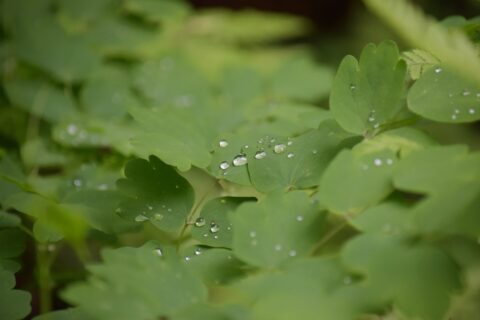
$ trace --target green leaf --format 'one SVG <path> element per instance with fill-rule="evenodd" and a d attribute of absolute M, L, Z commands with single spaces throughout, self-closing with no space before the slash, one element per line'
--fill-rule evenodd
<path fill-rule="evenodd" d="M 100 58 L 88 47 L 83 39 L 75 36 L 69 35 L 62 30 L 60 26 L 56 24 L 53 18 L 46 9 L 43 13 L 36 12 L 34 7 L 30 8 L 28 4 L 24 4 L 19 11 L 14 14 L 18 17 L 14 21 L 14 28 L 13 39 L 16 53 L 21 60 L 38 68 L 49 73 L 57 79 L 67 83 L 70 83 L 84 79 L 96 69 L 100 64 Z"/>
<path fill-rule="evenodd" d="M 169 106 L 184 109 L 197 108 L 203 106 L 210 101 L 210 89 L 203 75 L 200 73 L 184 59 L 176 56 L 167 56 L 158 60 L 149 60 L 140 65 L 134 72 L 133 76 L 134 85 L 149 101 L 152 106 L 158 107 Z"/>
<path fill-rule="evenodd" d="M 350 223 L 356 228 L 362 232 L 397 236 L 398 235 L 409 233 L 409 219 L 411 216 L 409 210 L 409 206 L 402 202 L 391 200 L 379 204 L 366 210 L 359 215 L 350 220 Z"/>
<path fill-rule="evenodd" d="M 359 63 L 353 56 L 347 56 L 342 62 L 335 77 L 330 97 L 330 107 L 334 117 L 345 130 L 358 134 L 363 134 L 391 121 L 401 107 L 400 103 L 404 93 L 406 66 L 404 61 L 400 60 L 398 49 L 394 42 L 386 41 L 377 46 L 370 44 L 363 49 Z"/>
<path fill-rule="evenodd" d="M 419 202 L 412 210 L 411 215 L 416 230 L 426 233 L 442 231 L 452 233 L 459 233 L 477 237 L 480 231 L 480 223 L 476 209 L 480 203 L 480 157 L 478 153 L 469 154 L 466 146 L 446 146 L 426 149 L 412 154 L 400 162 L 395 171 L 394 181 L 395 186 L 400 189 L 430 195 L 425 199 Z"/>
<path fill-rule="evenodd" d="M 245 274 L 245 265 L 237 259 L 233 257 L 232 251 L 220 248 L 209 249 L 209 248 L 195 246 L 190 248 L 184 252 L 185 256 L 185 261 L 188 261 L 187 265 L 189 269 L 203 279 L 206 284 L 215 285 L 219 285 L 226 284 L 238 279 Z"/>
<path fill-rule="evenodd" d="M 91 274 L 87 282 L 75 284 L 69 287 L 62 295 L 68 302 L 76 306 L 92 318 L 108 320 L 155 319 L 163 317 L 169 317 L 183 308 L 206 301 L 207 290 L 199 279 L 189 271 L 185 264 L 176 254 L 174 248 L 166 247 L 161 248 L 153 243 L 148 243 L 140 248 L 130 248 L 126 247 L 114 250 L 104 250 L 102 254 L 103 264 L 89 267 Z"/>
<path fill-rule="evenodd" d="M 75 245 L 83 243 L 86 233 L 86 223 L 79 210 L 72 206 L 60 204 L 55 201 L 34 193 L 20 192 L 9 197 L 5 202 L 6 208 L 13 208 L 28 215 L 32 216 L 35 220 L 33 231 L 36 239 L 40 242 L 45 242 L 56 241 L 65 238 Z"/>
<path fill-rule="evenodd" d="M 455 145 L 451 146 L 439 146 L 430 148 L 413 153 L 401 161 L 395 171 L 394 180 L 395 187 L 403 190 L 407 190 L 420 193 L 430 193 L 463 182 L 465 178 L 470 176 L 472 181 L 476 178 L 479 170 L 475 170 L 474 163 L 472 163 L 466 168 L 465 166 L 468 155 L 468 147 L 463 145 Z"/>
<path fill-rule="evenodd" d="M 257 98 L 263 94 L 265 85 L 264 80 L 259 73 L 252 69 L 244 67 L 230 67 L 225 70 L 222 75 L 222 80 L 220 83 L 222 96 L 225 100 L 225 102 L 233 107 L 243 106 Z"/>
<path fill-rule="evenodd" d="M 65 309 L 51 312 L 37 316 L 32 320 L 90 320 L 92 319 L 88 317 L 82 312 L 77 308 L 68 308 L 70 309 Z"/>
<path fill-rule="evenodd" d="M 21 152 L 23 163 L 29 168 L 51 167 L 62 166 L 67 162 L 67 158 L 65 154 L 56 149 L 50 140 L 39 138 L 26 141 L 21 148 Z"/>
<path fill-rule="evenodd" d="M 413 49 L 402 53 L 402 58 L 406 61 L 407 65 L 408 72 L 413 80 L 419 79 L 421 75 L 431 68 L 440 63 L 440 61 L 434 56 L 428 52 L 418 49 Z"/>
<path fill-rule="evenodd" d="M 449 30 L 430 17 L 425 15 L 419 8 L 413 5 L 408 0 L 365 0 L 366 5 L 379 16 L 392 26 L 407 42 L 418 48 L 428 51 L 437 57 L 446 65 L 457 71 L 464 79 L 469 79 L 480 86 L 480 60 L 478 57 L 478 50 L 460 30 Z"/>
<path fill-rule="evenodd" d="M 231 223 L 229 218 L 229 214 L 236 209 L 239 204 L 240 204 L 247 199 L 244 198 L 224 197 L 226 198 L 217 198 L 209 201 L 202 209 L 199 216 L 193 225 L 193 228 L 191 233 L 192 237 L 204 245 L 215 247 L 219 247 L 230 248 L 231 246 L 233 232 Z"/>
<path fill-rule="evenodd" d="M 102 70 L 91 76 L 85 84 L 81 92 L 81 102 L 83 107 L 89 114 L 98 118 L 107 120 L 116 119 L 121 119 L 126 115 L 128 108 L 139 106 L 141 104 L 131 90 L 128 75 L 120 69 L 109 68 Z"/>
<path fill-rule="evenodd" d="M 130 12 L 142 15 L 149 21 L 154 22 L 162 22 L 170 20 L 176 20 L 180 18 L 185 16 L 189 11 L 189 6 L 186 1 L 178 0 L 163 0 L 159 1 L 153 0 L 127 0 L 124 5 L 126 9 Z"/>
<path fill-rule="evenodd" d="M 351 215 L 362 211 L 371 206 L 375 205 L 387 196 L 393 189 L 391 185 L 391 179 L 392 167 L 397 161 L 396 154 L 387 149 L 370 154 L 362 154 L 358 155 L 351 151 L 347 150 L 342 151 L 330 164 L 327 168 L 321 180 L 319 193 L 322 202 L 330 211 L 346 215 Z"/>
<path fill-rule="evenodd" d="M 462 79 L 456 73 L 445 67 L 437 66 L 424 73 L 420 79 L 413 85 L 408 94 L 408 106 L 411 111 L 428 119 L 441 122 L 454 123 L 463 123 L 476 121 L 480 119 L 480 87 L 476 86 L 470 82 Z"/>
<path fill-rule="evenodd" d="M 24 319 L 30 312 L 31 308 L 30 306 L 31 298 L 30 294 L 24 291 L 12 289 L 15 287 L 15 279 L 14 275 L 10 272 L 3 269 L 0 264 L 0 318 L 4 320 L 19 320 Z"/>
<path fill-rule="evenodd" d="M 247 157 L 249 158 L 248 169 L 252 183 L 260 192 L 268 192 L 279 189 L 306 188 L 315 186 L 329 163 L 342 148 L 342 140 L 348 136 L 334 121 L 324 121 L 317 130 L 313 130 L 287 141 L 278 140 L 270 144 L 271 147 L 265 144 L 257 147 L 258 151 L 252 150 L 247 150 Z M 254 156 L 263 151 L 267 155 L 262 159 L 258 159 Z M 276 153 L 276 150 L 280 148 L 285 148 L 285 151 Z"/>
<path fill-rule="evenodd" d="M 247 277 L 235 284 L 234 289 L 240 292 L 252 310 L 253 315 L 252 319 L 337 319 L 342 320 L 355 319 L 370 306 L 372 299 L 372 294 L 356 285 L 351 278 L 341 266 L 336 259 L 319 258 L 295 259 L 280 270 Z"/>
<path fill-rule="evenodd" d="M 180 110 L 163 109 L 161 110 L 147 110 L 138 108 L 131 110 L 131 114 L 141 126 L 141 130 L 133 139 L 133 152 L 141 157 L 147 157 L 153 154 L 169 165 L 173 165 L 184 171 L 188 170 L 193 165 L 202 168 L 207 167 L 210 162 L 211 156 L 208 151 L 209 149 L 208 135 L 205 134 L 204 128 L 199 119 L 191 113 Z"/>
<path fill-rule="evenodd" d="M 159 229 L 172 232 L 176 231 L 185 225 L 187 216 L 192 208 L 194 201 L 194 192 L 190 184 L 171 167 L 164 163 L 155 156 L 150 156 L 149 161 L 142 159 L 135 159 L 128 162 L 125 168 L 125 179 L 120 179 L 117 183 L 119 190 L 127 196 L 128 200 L 123 201 L 120 205 L 117 212 L 132 221 L 143 222 L 148 220 Z"/>
<path fill-rule="evenodd" d="M 76 112 L 75 104 L 72 98 L 63 91 L 44 79 L 36 78 L 16 77 L 8 80 L 5 84 L 5 89 L 11 104 L 29 112 L 50 122 L 54 123 L 66 118 L 73 116 Z"/>
<path fill-rule="evenodd" d="M 331 69 L 316 63 L 310 58 L 301 57 L 285 62 L 272 76 L 270 87 L 271 93 L 275 98 L 282 99 L 287 99 L 314 102 L 328 95 L 332 83 L 333 73 Z"/>
<path fill-rule="evenodd" d="M 456 266 L 451 259 L 438 249 L 430 246 L 420 244 L 414 245 L 409 245 L 403 242 L 401 238 L 367 234 L 355 238 L 346 245 L 342 252 L 342 259 L 347 266 L 366 277 L 365 284 L 373 289 L 383 301 L 392 303 L 401 311 L 411 317 L 415 316 L 427 320 L 441 319 L 443 315 L 447 310 L 451 294 L 459 287 L 458 271 Z"/>
<path fill-rule="evenodd" d="M 6 228 L 15 227 L 21 224 L 21 220 L 17 215 L 2 211 L 0 211 L 0 228 Z"/>
<path fill-rule="evenodd" d="M 304 192 L 295 191 L 284 194 L 278 193 L 269 195 L 257 203 L 243 203 L 230 217 L 235 231 L 233 235 L 233 247 L 235 255 L 240 259 L 252 265 L 264 267 L 271 267 L 276 266 L 296 256 L 305 256 L 318 239 L 320 235 L 319 228 L 322 224 L 324 215 L 319 212 L 316 207 Z"/>

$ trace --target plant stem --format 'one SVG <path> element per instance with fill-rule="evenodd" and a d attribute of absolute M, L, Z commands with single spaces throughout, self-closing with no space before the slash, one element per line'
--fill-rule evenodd
<path fill-rule="evenodd" d="M 39 294 L 39 298 L 40 312 L 42 314 L 49 312 L 52 308 L 52 292 L 53 284 L 51 275 L 50 271 L 51 265 L 53 260 L 47 244 L 38 244 L 36 248 L 37 260 L 36 262 L 37 266 L 37 282 Z"/>

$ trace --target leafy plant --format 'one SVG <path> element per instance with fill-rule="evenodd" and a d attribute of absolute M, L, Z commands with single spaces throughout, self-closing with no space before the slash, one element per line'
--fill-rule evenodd
<path fill-rule="evenodd" d="M 247 11 L 233 12 L 217 9 L 197 12 L 181 0 L 76 1 L 72 0 L 1 0 L 3 38 L 0 59 L 2 65 L 0 177 L 0 320 L 32 318 L 36 320 L 201 319 L 476 319 L 480 313 L 477 301 L 480 293 L 480 158 L 477 132 L 466 124 L 480 120 L 480 62 L 478 46 L 478 19 L 451 18 L 438 23 L 404 0 L 364 1 L 414 46 L 403 53 L 393 40 L 365 46 L 359 58 L 346 56 L 336 72 L 315 60 L 308 47 L 271 45 L 307 33 L 309 24 L 294 16 Z M 462 135 L 455 145 L 438 134 L 438 129 L 452 136 Z M 69 307 L 56 308 L 60 300 Z"/>

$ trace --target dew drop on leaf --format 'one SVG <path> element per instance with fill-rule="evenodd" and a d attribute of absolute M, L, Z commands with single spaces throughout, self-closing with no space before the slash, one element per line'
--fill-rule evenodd
<path fill-rule="evenodd" d="M 374 160 L 374 165 L 377 166 L 381 166 L 383 162 L 381 159 L 377 158 L 375 159 Z"/>
<path fill-rule="evenodd" d="M 444 70 L 442 68 L 438 67 L 436 68 L 434 69 L 436 70 L 434 70 L 436 74 L 438 74 L 442 72 Z"/>
<path fill-rule="evenodd" d="M 255 231 L 251 231 L 250 230 L 249 235 L 251 238 L 255 238 L 256 236 L 256 232 Z"/>
<path fill-rule="evenodd" d="M 202 250 L 199 248 L 195 248 L 194 253 L 197 257 L 198 256 L 202 254 Z"/>
<path fill-rule="evenodd" d="M 290 257 L 295 257 L 297 254 L 296 250 L 290 250 L 288 254 L 289 254 Z"/>
<path fill-rule="evenodd" d="M 161 249 L 162 248 L 157 248 L 154 250 L 154 254 L 155 254 L 160 257 L 163 257 L 163 253 Z"/>
<path fill-rule="evenodd" d="M 239 154 L 241 155 L 237 155 L 233 160 L 233 165 L 237 167 L 239 166 L 243 166 L 243 165 L 247 164 L 248 161 L 246 156 L 243 154 Z"/>
<path fill-rule="evenodd" d="M 469 90 L 465 89 L 464 90 L 462 93 L 463 96 L 469 96 L 471 93 Z"/>
<path fill-rule="evenodd" d="M 224 148 L 228 146 L 229 145 L 228 141 L 224 140 L 220 140 L 219 143 L 219 147 Z"/>
<path fill-rule="evenodd" d="M 267 154 L 266 153 L 265 151 L 261 150 L 259 151 L 257 151 L 254 156 L 255 159 L 260 160 L 265 158 Z"/>
<path fill-rule="evenodd" d="M 471 108 L 468 110 L 469 114 L 475 114 L 475 112 L 476 112 L 474 108 Z"/>
<path fill-rule="evenodd" d="M 158 221 L 162 220 L 164 216 L 162 214 L 158 213 L 154 214 L 154 220 Z"/>
<path fill-rule="evenodd" d="M 277 244 L 274 246 L 274 250 L 277 251 L 281 251 L 282 249 L 282 245 L 281 244 Z"/>
<path fill-rule="evenodd" d="M 273 151 L 274 149 L 274 153 L 279 154 L 284 153 L 286 149 L 286 145 L 284 144 L 277 144 L 276 146 L 275 144 Z"/>
<path fill-rule="evenodd" d="M 197 227 L 202 227 L 204 226 L 206 222 L 204 218 L 200 217 L 198 218 L 197 218 L 194 224 Z"/>
<path fill-rule="evenodd" d="M 294 153 L 288 153 L 287 158 L 291 159 L 292 158 L 295 156 Z"/>
<path fill-rule="evenodd" d="M 217 233 L 220 229 L 219 224 L 218 226 L 215 222 L 211 222 L 210 227 L 210 232 L 213 233 Z"/>
<path fill-rule="evenodd" d="M 135 218 L 135 221 L 138 222 L 143 222 L 149 220 L 149 218 L 142 214 L 139 214 L 141 215 L 137 215 Z"/>
<path fill-rule="evenodd" d="M 219 169 L 225 170 L 229 168 L 230 166 L 228 162 L 226 161 L 222 161 L 224 162 L 221 162 L 219 166 L 221 168 Z"/>
<path fill-rule="evenodd" d="M 302 222 L 304 219 L 305 218 L 301 215 L 298 215 L 296 218 L 296 219 L 298 222 Z"/>

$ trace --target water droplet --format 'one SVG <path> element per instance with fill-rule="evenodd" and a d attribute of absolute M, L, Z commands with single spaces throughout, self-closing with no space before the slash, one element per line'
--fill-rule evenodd
<path fill-rule="evenodd" d="M 460 110 L 459 109 L 455 109 L 454 112 L 455 114 L 459 114 L 460 112 Z"/>
<path fill-rule="evenodd" d="M 468 110 L 469 114 L 475 114 L 476 110 L 472 108 L 471 108 Z"/>
<path fill-rule="evenodd" d="M 374 165 L 377 166 L 381 166 L 383 162 L 381 159 L 377 158 L 375 159 L 374 160 Z"/>
<path fill-rule="evenodd" d="M 204 237 L 208 237 L 208 233 L 204 233 L 203 235 Z"/>
<path fill-rule="evenodd" d="M 98 185 L 96 189 L 102 191 L 104 191 L 108 189 L 108 185 L 106 184 L 102 184 Z"/>
<path fill-rule="evenodd" d="M 436 68 L 434 69 L 436 70 L 434 70 L 436 74 L 438 74 L 442 72 L 444 70 L 442 68 L 438 67 Z"/>
<path fill-rule="evenodd" d="M 468 89 L 464 89 L 462 93 L 463 96 L 469 96 L 471 93 Z"/>
<path fill-rule="evenodd" d="M 158 221 L 162 220 L 164 216 L 162 214 L 158 213 L 154 214 L 154 220 Z"/>
<path fill-rule="evenodd" d="M 288 254 L 289 254 L 290 257 L 295 257 L 297 254 L 296 250 L 290 250 Z"/>
<path fill-rule="evenodd" d="M 197 257 L 198 256 L 202 254 L 202 252 L 201 248 L 195 248 L 194 253 Z"/>
<path fill-rule="evenodd" d="M 230 166 L 228 162 L 226 161 L 222 161 L 224 162 L 221 162 L 219 166 L 221 168 L 219 169 L 225 170 L 229 168 Z"/>
<path fill-rule="evenodd" d="M 73 184 L 74 186 L 78 188 L 82 186 L 83 183 L 81 179 L 74 179 Z"/>
<path fill-rule="evenodd" d="M 163 257 L 163 253 L 161 249 L 162 248 L 156 248 L 154 251 L 155 254 L 160 257 Z"/>
<path fill-rule="evenodd" d="M 149 205 L 147 205 L 148 210 L 153 210 L 153 206 Z"/>
<path fill-rule="evenodd" d="M 214 235 L 214 239 L 218 239 L 218 235 Z"/>
<path fill-rule="evenodd" d="M 279 154 L 284 153 L 286 149 L 286 145 L 284 144 L 278 144 L 274 146 L 274 153 Z"/>
<path fill-rule="evenodd" d="M 243 145 L 245 146 L 242 148 L 247 149 L 249 148 L 249 145 Z"/>
<path fill-rule="evenodd" d="M 220 140 L 219 143 L 219 147 L 224 148 L 228 146 L 229 145 L 228 141 L 224 140 Z"/>
<path fill-rule="evenodd" d="M 387 159 L 386 160 L 386 164 L 388 165 L 392 165 L 394 161 L 392 160 L 394 159 L 389 158 Z"/>
<path fill-rule="evenodd" d="M 287 142 L 287 145 L 290 146 L 293 144 L 293 140 L 292 142 L 291 140 Z"/>
<path fill-rule="evenodd" d="M 350 86 L 350 90 L 355 90 L 356 88 L 356 86 L 352 84 Z"/>
<path fill-rule="evenodd" d="M 56 245 L 54 244 L 48 244 L 47 247 L 47 251 L 50 252 L 54 252 L 56 249 Z"/>
<path fill-rule="evenodd" d="M 237 167 L 239 166 L 243 166 L 243 165 L 247 164 L 248 161 L 246 156 L 243 154 L 239 154 L 241 155 L 237 155 L 233 160 L 233 165 Z"/>
<path fill-rule="evenodd" d="M 288 153 L 287 158 L 291 159 L 292 158 L 295 156 L 294 153 Z"/>
<path fill-rule="evenodd" d="M 304 218 L 302 215 L 298 215 L 296 218 L 296 221 L 301 222 L 305 219 Z"/>
<path fill-rule="evenodd" d="M 476 95 L 477 98 L 480 98 L 480 93 L 479 91 Z"/>
<path fill-rule="evenodd" d="M 273 143 L 277 140 L 273 138 L 271 140 L 270 138 L 270 143 Z"/>
<path fill-rule="evenodd" d="M 251 231 L 250 230 L 249 235 L 251 238 L 255 238 L 256 236 L 256 232 L 255 231 Z"/>
<path fill-rule="evenodd" d="M 256 246 L 257 244 L 257 240 L 256 239 L 252 239 L 254 240 L 250 240 L 252 241 L 250 242 L 252 246 Z"/>
<path fill-rule="evenodd" d="M 372 126 L 376 129 L 378 129 L 380 127 L 380 123 L 376 123 Z"/>
<path fill-rule="evenodd" d="M 274 246 L 274 250 L 277 251 L 281 251 L 282 249 L 282 245 L 281 244 L 277 244 Z"/>
<path fill-rule="evenodd" d="M 74 135 L 78 133 L 78 127 L 74 124 L 69 124 L 67 127 L 67 133 L 70 135 Z"/>
<path fill-rule="evenodd" d="M 137 215 L 134 220 L 137 222 L 143 222 L 149 220 L 149 218 L 142 214 L 138 215 Z"/>
<path fill-rule="evenodd" d="M 314 154 L 317 154 L 319 152 L 316 150 L 312 150 L 313 155 Z"/>
<path fill-rule="evenodd" d="M 260 160 L 265 158 L 267 154 L 266 153 L 265 151 L 261 150 L 259 151 L 257 151 L 254 156 L 255 159 Z"/>
<path fill-rule="evenodd" d="M 213 233 L 217 233 L 220 229 L 219 224 L 218 226 L 215 222 L 211 222 L 210 227 L 210 232 Z"/>
<path fill-rule="evenodd" d="M 172 212 L 172 208 L 168 208 L 167 210 L 168 212 Z"/>
<path fill-rule="evenodd" d="M 175 185 L 175 189 L 179 189 L 181 187 L 179 185 Z"/>
<path fill-rule="evenodd" d="M 368 120 L 369 122 L 373 122 L 377 119 L 373 116 L 374 115 L 370 116 L 369 115 Z"/>
<path fill-rule="evenodd" d="M 186 262 L 188 262 L 192 259 L 188 256 L 184 256 L 186 257 L 184 258 Z"/>
<path fill-rule="evenodd" d="M 229 227 L 228 225 L 227 230 L 230 231 L 231 229 L 230 225 Z"/>
<path fill-rule="evenodd" d="M 456 120 L 457 119 L 457 115 L 456 114 L 452 114 L 451 117 L 452 120 Z"/>

